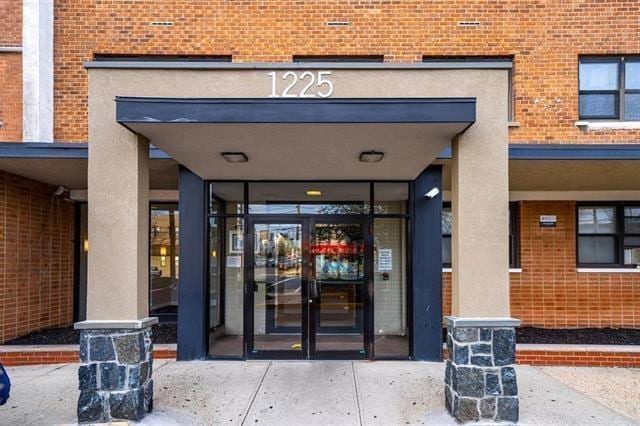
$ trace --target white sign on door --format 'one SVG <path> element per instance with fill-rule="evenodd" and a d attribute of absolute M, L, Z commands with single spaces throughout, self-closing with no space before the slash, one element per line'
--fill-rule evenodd
<path fill-rule="evenodd" d="M 392 249 L 380 249 L 378 252 L 378 271 L 382 272 L 383 271 L 392 271 Z"/>

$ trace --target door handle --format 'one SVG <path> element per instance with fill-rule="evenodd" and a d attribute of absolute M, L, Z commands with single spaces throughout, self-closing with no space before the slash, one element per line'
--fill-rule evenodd
<path fill-rule="evenodd" d="M 318 291 L 317 284 L 317 280 L 314 279 L 309 281 L 309 287 L 310 296 L 309 294 L 310 301 L 318 297 Z"/>

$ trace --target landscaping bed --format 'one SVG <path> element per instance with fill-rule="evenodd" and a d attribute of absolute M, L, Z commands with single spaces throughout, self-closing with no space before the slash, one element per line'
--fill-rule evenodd
<path fill-rule="evenodd" d="M 75 330 L 72 325 L 67 327 L 49 329 L 36 332 L 5 342 L 4 345 L 54 345 L 79 344 L 79 330 Z M 165 344 L 176 343 L 177 339 L 177 324 L 163 323 L 152 326 L 152 330 L 153 342 L 159 344 Z"/>
<path fill-rule="evenodd" d="M 537 344 L 569 344 L 592 345 L 640 345 L 640 329 L 619 328 L 621 329 L 607 328 L 560 329 L 548 329 L 529 327 L 516 328 L 517 332 L 516 343 Z"/>
<path fill-rule="evenodd" d="M 548 329 L 529 327 L 522 327 L 517 329 L 517 343 L 530 344 L 571 344 L 594 345 L 640 345 L 640 329 L 587 328 L 579 329 Z M 35 332 L 4 343 L 6 345 L 46 345 L 79 344 L 79 331 L 75 330 L 70 325 L 69 327 L 49 329 Z M 163 344 L 176 343 L 177 335 L 177 325 L 173 322 L 153 325 L 153 343 Z"/>

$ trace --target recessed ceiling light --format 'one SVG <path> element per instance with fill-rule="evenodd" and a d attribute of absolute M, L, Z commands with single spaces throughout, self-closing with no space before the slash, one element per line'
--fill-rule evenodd
<path fill-rule="evenodd" d="M 248 162 L 248 158 L 245 153 L 239 152 L 222 152 L 221 155 L 227 162 L 234 163 L 244 163 Z"/>
<path fill-rule="evenodd" d="M 375 162 L 379 162 L 383 159 L 384 155 L 384 153 L 383 152 L 373 151 L 365 151 L 360 153 L 359 160 L 361 162 L 365 162 L 370 163 Z"/>
<path fill-rule="evenodd" d="M 322 195 L 322 191 L 318 190 L 307 190 L 306 193 L 307 196 L 320 196 Z"/>

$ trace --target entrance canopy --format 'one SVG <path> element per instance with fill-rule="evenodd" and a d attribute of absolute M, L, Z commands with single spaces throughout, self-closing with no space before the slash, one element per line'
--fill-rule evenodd
<path fill-rule="evenodd" d="M 453 138 L 476 121 L 476 102 L 474 98 L 443 98 L 313 99 L 185 99 L 117 97 L 116 117 L 118 122 L 133 131 L 144 136 L 174 159 L 205 179 L 413 179 L 448 146 Z M 220 154 L 224 152 L 243 152 L 248 158 L 247 163 L 229 163 Z M 360 154 L 369 151 L 384 152 L 383 160 L 376 163 L 359 161 Z"/>

